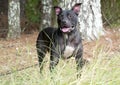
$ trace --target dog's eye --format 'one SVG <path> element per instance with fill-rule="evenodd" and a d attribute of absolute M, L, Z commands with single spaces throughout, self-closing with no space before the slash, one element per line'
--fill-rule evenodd
<path fill-rule="evenodd" d="M 62 20 L 63 16 L 64 15 L 59 15 L 59 19 L 60 17 Z"/>
<path fill-rule="evenodd" d="M 69 13 L 68 18 L 72 18 L 72 14 L 71 16 Z"/>

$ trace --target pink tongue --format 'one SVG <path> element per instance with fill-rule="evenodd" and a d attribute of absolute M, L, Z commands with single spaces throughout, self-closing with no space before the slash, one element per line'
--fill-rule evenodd
<path fill-rule="evenodd" d="M 69 28 L 62 28 L 61 30 L 64 32 L 68 32 L 69 30 Z"/>

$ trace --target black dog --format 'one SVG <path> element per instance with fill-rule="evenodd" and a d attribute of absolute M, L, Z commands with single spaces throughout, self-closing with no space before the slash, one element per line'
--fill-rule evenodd
<path fill-rule="evenodd" d="M 36 44 L 38 56 L 39 60 L 40 70 L 43 68 L 42 63 L 46 53 L 46 51 L 50 51 L 51 54 L 50 59 L 50 70 L 51 70 L 58 64 L 59 60 L 59 58 L 67 59 L 73 56 L 73 58 L 74 56 L 77 64 L 77 69 L 82 68 L 82 67 L 84 63 L 82 56 L 83 51 L 82 40 L 79 32 L 79 28 L 77 28 L 78 20 L 77 20 L 80 9 L 80 7 L 81 3 L 78 3 L 73 6 L 71 10 L 61 10 L 63 9 L 57 6 L 54 7 L 57 17 L 58 24 L 58 28 L 56 29 L 52 27 L 49 27 L 40 32 L 40 33 L 37 39 L 37 44 Z"/>

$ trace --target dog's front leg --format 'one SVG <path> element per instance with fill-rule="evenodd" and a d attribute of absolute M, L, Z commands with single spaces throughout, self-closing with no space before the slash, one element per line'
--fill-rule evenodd
<path fill-rule="evenodd" d="M 58 52 L 54 47 L 51 51 L 50 62 L 50 71 L 52 71 L 57 64 L 58 64 L 60 56 L 59 58 L 59 53 Z"/>
<path fill-rule="evenodd" d="M 53 53 L 53 55 L 51 55 L 50 60 L 50 69 L 51 73 L 52 71 L 56 65 L 57 65 L 59 61 L 59 57 L 57 55 Z"/>
<path fill-rule="evenodd" d="M 76 62 L 77 66 L 78 75 L 76 76 L 80 77 L 81 75 L 81 71 L 80 71 L 84 65 L 85 63 L 85 62 L 82 55 L 83 55 L 83 53 L 81 49 L 79 49 L 75 57 Z"/>

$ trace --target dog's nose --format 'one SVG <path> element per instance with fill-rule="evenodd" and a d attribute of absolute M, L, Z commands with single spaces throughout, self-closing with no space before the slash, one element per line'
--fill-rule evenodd
<path fill-rule="evenodd" d="M 65 20 L 61 21 L 64 23 L 62 24 L 67 24 L 67 21 Z"/>

